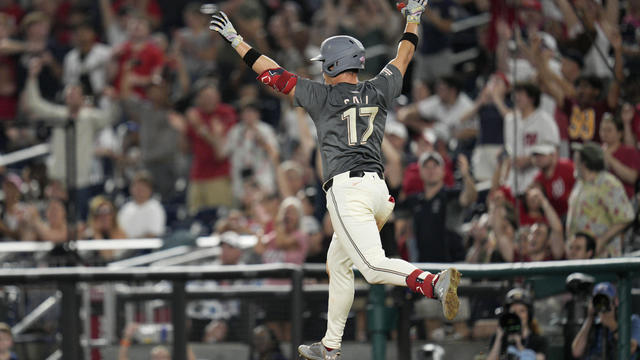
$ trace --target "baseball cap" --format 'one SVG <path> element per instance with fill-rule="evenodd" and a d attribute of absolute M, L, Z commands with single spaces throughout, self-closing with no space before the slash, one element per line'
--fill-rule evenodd
<path fill-rule="evenodd" d="M 423 153 L 420 157 L 418 162 L 421 168 L 422 167 L 423 167 L 426 162 L 430 160 L 433 160 L 437 162 L 439 166 L 443 166 L 444 165 L 444 161 L 442 157 L 436 152 L 432 152 L 428 151 L 428 152 Z"/>
<path fill-rule="evenodd" d="M 522 288 L 512 288 L 507 294 L 505 298 L 505 305 L 510 305 L 516 303 L 523 304 L 529 306 L 533 303 L 530 295 L 528 291 Z"/>
<path fill-rule="evenodd" d="M 582 161 L 587 164 L 597 165 L 600 164 L 604 164 L 604 154 L 602 149 L 598 143 L 592 142 L 588 142 L 584 143 L 575 143 L 571 145 L 571 149 L 578 152 Z"/>
<path fill-rule="evenodd" d="M 612 283 L 608 282 L 600 282 L 594 286 L 592 295 L 594 296 L 598 294 L 602 294 L 606 295 L 610 298 L 612 299 L 616 297 L 616 289 L 614 285 Z"/>
<path fill-rule="evenodd" d="M 240 238 L 238 234 L 236 232 L 230 231 L 226 231 L 220 235 L 220 243 L 223 244 L 223 243 L 231 246 L 237 248 L 241 248 Z"/>
<path fill-rule="evenodd" d="M 403 139 L 407 139 L 407 135 L 408 136 L 406 127 L 402 124 L 396 121 L 389 121 L 388 123 L 387 121 L 385 128 L 385 132 L 386 134 L 398 136 L 398 137 Z"/>
<path fill-rule="evenodd" d="M 544 143 L 538 144 L 533 146 L 532 149 L 532 154 L 548 155 L 552 154 L 556 152 L 556 147 L 555 145 L 551 143 L 546 142 Z"/>

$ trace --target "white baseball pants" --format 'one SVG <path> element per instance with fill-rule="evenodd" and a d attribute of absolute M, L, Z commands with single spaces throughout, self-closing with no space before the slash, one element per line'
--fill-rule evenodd
<path fill-rule="evenodd" d="M 331 187 L 327 192 L 327 205 L 334 230 L 334 234 L 327 253 L 327 271 L 329 275 L 329 294 L 327 331 L 322 341 L 325 346 L 331 348 L 340 348 L 346 320 L 354 299 L 354 276 L 352 267 L 354 264 L 370 284 L 389 284 L 399 286 L 406 286 L 405 278 L 417 268 L 404 260 L 387 258 L 382 248 L 379 230 L 391 214 L 395 204 L 391 200 L 386 183 L 374 172 L 366 172 L 364 177 L 349 177 L 349 171 L 335 176 Z"/>

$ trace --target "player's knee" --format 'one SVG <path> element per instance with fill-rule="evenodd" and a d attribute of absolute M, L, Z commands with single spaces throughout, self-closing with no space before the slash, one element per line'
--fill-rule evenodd
<path fill-rule="evenodd" d="M 370 262 L 361 270 L 362 275 L 369 284 L 382 284 L 386 282 L 385 279 L 384 261 L 382 261 L 387 259 L 383 257 Z"/>
<path fill-rule="evenodd" d="M 366 281 L 370 284 L 381 284 L 385 283 L 383 278 L 379 272 L 375 270 L 367 269 L 367 270 L 362 272 L 362 274 Z"/>

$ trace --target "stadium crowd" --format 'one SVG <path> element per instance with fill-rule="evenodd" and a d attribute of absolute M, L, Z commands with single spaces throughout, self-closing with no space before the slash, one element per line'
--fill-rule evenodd
<path fill-rule="evenodd" d="M 73 231 L 79 239 L 130 239 L 161 236 L 199 223 L 201 234 L 253 234 L 260 238 L 250 257 L 257 262 L 324 262 L 333 230 L 327 214 L 314 126 L 308 115 L 275 92 L 257 82 L 254 75 L 209 26 L 209 15 L 201 13 L 201 4 L 166 0 L 0 0 L 0 155 L 48 141 L 51 155 L 0 167 L 3 197 L 0 212 L 0 236 L 3 240 L 66 242 Z M 381 231 L 386 254 L 418 262 L 454 262 L 487 263 L 618 257 L 637 249 L 631 224 L 637 219 L 640 123 L 640 0 L 431 0 L 421 26 L 421 40 L 401 96 L 390 111 L 383 146 L 386 182 L 397 201 L 394 216 Z M 318 53 L 321 40 L 334 34 L 349 34 L 361 40 L 367 50 L 366 68 L 360 75 L 361 80 L 375 76 L 395 51 L 403 20 L 390 0 L 310 0 L 288 1 L 228 0 L 216 4 L 230 16 L 245 40 L 298 76 L 320 79 L 320 67 L 307 60 Z M 122 255 L 106 250 L 90 261 L 102 265 Z M 67 214 L 69 198 L 75 199 L 74 215 Z M 67 159 L 74 159 L 74 171 L 67 171 Z"/>

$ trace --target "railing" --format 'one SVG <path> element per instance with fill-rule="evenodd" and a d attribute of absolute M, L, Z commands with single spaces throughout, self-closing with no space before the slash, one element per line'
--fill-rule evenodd
<path fill-rule="evenodd" d="M 5 166 L 24 161 L 39 157 L 50 154 L 50 144 L 38 144 L 25 149 L 19 150 L 6 154 L 0 156 L 0 166 Z"/>
<path fill-rule="evenodd" d="M 78 317 L 79 302 L 77 294 L 78 283 L 93 282 L 129 282 L 166 280 L 172 282 L 172 292 L 164 294 L 121 293 L 120 296 L 133 296 L 161 298 L 168 297 L 171 304 L 173 329 L 173 359 L 186 359 L 185 307 L 187 299 L 192 297 L 197 298 L 212 296 L 263 296 L 269 293 L 290 292 L 292 303 L 290 311 L 292 323 L 291 346 L 292 355 L 296 353 L 296 348 L 302 341 L 302 314 L 304 297 L 303 276 L 313 277 L 324 276 L 324 266 L 299 266 L 288 264 L 268 265 L 218 266 L 179 266 L 163 268 L 133 268 L 129 269 L 95 268 L 7 269 L 0 270 L 0 284 L 28 284 L 55 282 L 62 295 L 62 314 L 65 318 L 65 325 L 62 329 L 62 350 L 65 359 L 72 360 L 80 359 L 80 331 Z M 640 259 L 628 258 L 602 260 L 519 263 L 483 265 L 457 264 L 463 276 L 471 279 L 526 277 L 538 275 L 565 276 L 576 271 L 593 274 L 613 274 L 618 276 L 619 316 L 619 349 L 620 359 L 625 359 L 630 350 L 631 278 L 634 273 L 640 270 Z M 288 278 L 292 280 L 290 288 L 265 289 L 249 288 L 243 294 L 241 289 L 233 289 L 225 292 L 209 293 L 186 293 L 185 282 L 192 280 L 253 279 L 257 278 Z M 422 269 L 435 272 L 452 264 L 419 264 Z M 408 346 L 398 346 L 398 358 L 410 360 L 411 354 Z M 385 351 L 379 352 L 382 347 L 374 341 L 374 359 L 384 359 Z M 399 335 L 399 339 L 409 339 L 408 333 Z M 314 289 L 315 293 L 325 289 Z"/>

